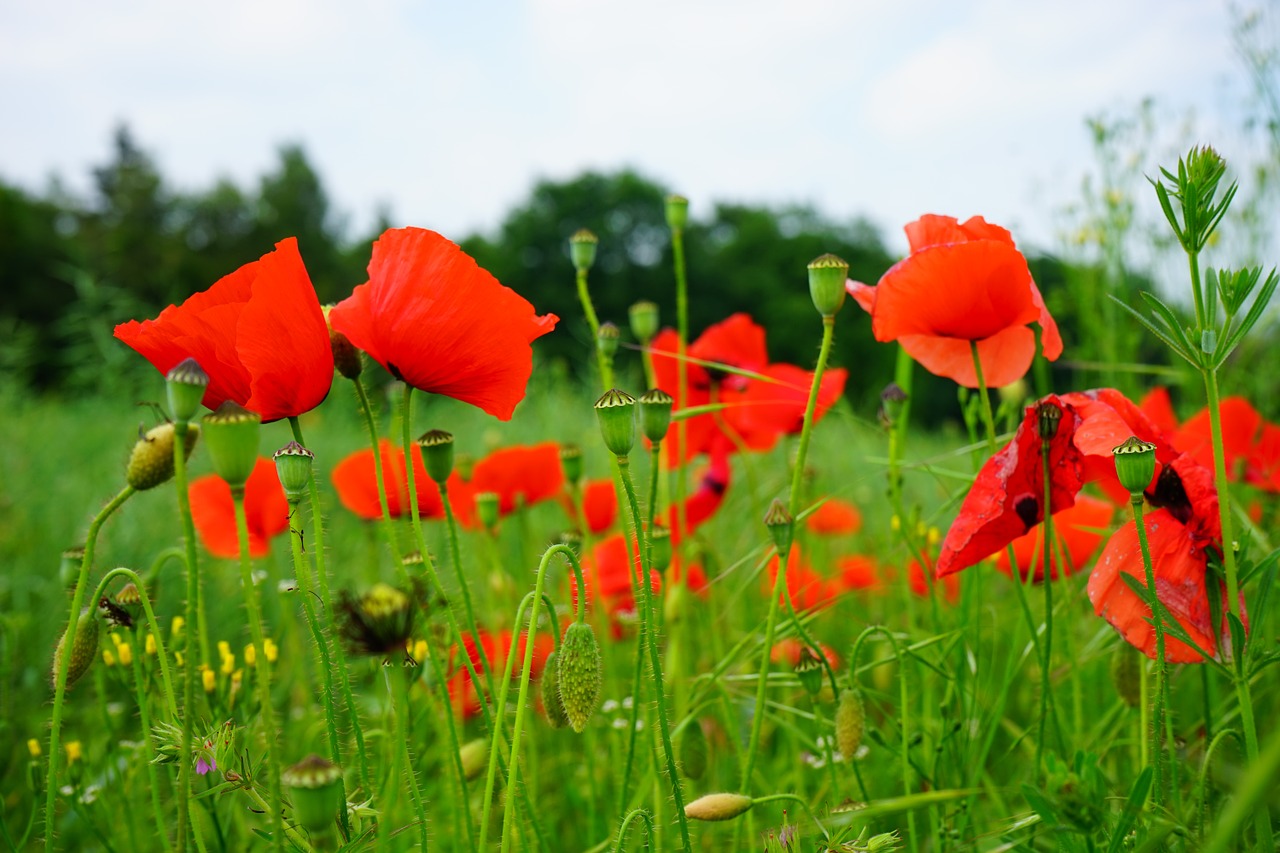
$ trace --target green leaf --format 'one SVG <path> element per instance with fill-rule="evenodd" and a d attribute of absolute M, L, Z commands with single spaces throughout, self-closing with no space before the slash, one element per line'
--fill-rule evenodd
<path fill-rule="evenodd" d="M 1200 367 L 1198 361 L 1192 356 L 1189 347 L 1185 349 L 1167 333 L 1156 326 L 1140 313 L 1112 295 L 1107 295 L 1127 312 L 1150 332 L 1167 345 L 1171 350 L 1196 367 Z"/>
<path fill-rule="evenodd" d="M 1044 795 L 1036 788 L 1024 783 L 1021 787 L 1023 795 L 1031 807 L 1042 819 L 1048 826 L 1056 826 L 1062 824 L 1054 807 Z"/>
<path fill-rule="evenodd" d="M 1157 296 L 1143 290 L 1140 295 L 1152 310 L 1168 327 L 1172 334 L 1176 336 L 1186 351 L 1193 352 L 1196 350 L 1176 314 L 1161 300 Z"/>
<path fill-rule="evenodd" d="M 1247 648 L 1246 643 L 1246 633 L 1242 621 L 1233 613 L 1227 613 L 1227 619 L 1232 641 L 1232 654 L 1237 673 L 1243 678 L 1245 670 L 1245 661 Z"/>
<path fill-rule="evenodd" d="M 1118 853 L 1121 849 L 1127 835 L 1143 808 L 1153 779 L 1153 767 L 1147 766 L 1134 782 L 1124 808 L 1111 835 L 1110 842 L 1107 849 L 1107 853 Z"/>
<path fill-rule="evenodd" d="M 1254 300 L 1249 310 L 1236 329 L 1230 332 L 1227 338 L 1219 364 L 1235 349 L 1247 334 L 1259 320 L 1273 296 L 1278 284 L 1280 284 L 1280 279 L 1273 268 L 1263 285 L 1262 289 Z"/>

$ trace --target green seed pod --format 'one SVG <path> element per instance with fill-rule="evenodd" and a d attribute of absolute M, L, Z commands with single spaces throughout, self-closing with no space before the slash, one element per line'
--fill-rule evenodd
<path fill-rule="evenodd" d="M 548 721 L 553 728 L 562 728 L 569 724 L 569 719 L 560 695 L 559 672 L 559 652 L 553 651 L 548 657 L 545 663 L 541 679 L 541 694 L 544 708 Z"/>
<path fill-rule="evenodd" d="M 649 530 L 648 535 L 651 551 L 651 569 L 660 573 L 665 572 L 672 562 L 673 551 L 671 537 L 671 533 L 669 529 L 655 523 L 653 527 Z"/>
<path fill-rule="evenodd" d="M 97 657 L 99 626 L 90 608 L 83 608 L 77 623 L 67 670 L 67 688 L 71 687 L 78 679 L 84 675 Z M 52 683 L 56 685 L 57 666 L 63 655 L 66 636 L 65 630 L 55 649 L 52 676 Z"/>
<path fill-rule="evenodd" d="M 782 555 L 789 553 L 794 533 L 794 520 L 787 508 L 780 499 L 774 499 L 764 518 L 764 523 L 774 541 L 778 551 Z"/>
<path fill-rule="evenodd" d="M 1050 441 L 1056 436 L 1062 416 L 1062 410 L 1055 404 L 1048 402 L 1040 402 L 1036 408 L 1038 433 L 1042 441 Z"/>
<path fill-rule="evenodd" d="M 1155 475 L 1155 445 L 1132 436 L 1123 443 L 1112 449 L 1117 475 L 1123 487 L 1133 495 L 1139 495 L 1147 489 Z"/>
<path fill-rule="evenodd" d="M 805 645 L 793 670 L 807 694 L 811 697 L 816 697 L 821 690 L 822 684 L 823 667 L 820 658 Z"/>
<path fill-rule="evenodd" d="M 494 492 L 480 492 L 475 495 L 475 504 L 477 516 L 485 530 L 493 530 L 497 525 L 500 515 L 500 496 Z"/>
<path fill-rule="evenodd" d="M 259 447 L 261 418 L 258 414 L 248 411 L 233 401 L 228 400 L 220 405 L 217 410 L 202 419 L 203 430 L 215 472 L 234 489 L 243 486 L 255 467 Z"/>
<path fill-rule="evenodd" d="M 332 353 L 333 353 L 335 368 L 339 374 L 348 379 L 354 380 L 361 374 L 363 366 L 360 351 L 340 332 L 335 331 L 329 323 L 330 310 L 335 306 L 331 304 L 322 306 L 322 312 L 328 328 Z"/>
<path fill-rule="evenodd" d="M 629 317 L 632 334 L 640 344 L 647 345 L 657 333 L 659 326 L 659 310 L 657 305 L 651 301 L 643 300 L 633 304 L 629 309 Z"/>
<path fill-rule="evenodd" d="M 813 303 L 820 314 L 825 317 L 837 314 L 843 305 L 847 294 L 846 287 L 849 271 L 849 264 L 836 255 L 828 253 L 819 257 L 808 264 L 809 287 Z"/>
<path fill-rule="evenodd" d="M 165 483 L 174 476 L 174 456 L 175 428 L 173 423 L 164 423 L 140 435 L 132 450 L 126 471 L 126 482 L 136 490 L 144 491 Z M 184 458 L 189 458 L 195 446 L 198 433 L 197 429 L 189 426 L 184 443 Z"/>
<path fill-rule="evenodd" d="M 569 239 L 571 259 L 575 269 L 580 272 L 584 272 L 592 267 L 596 257 L 599 240 L 597 236 L 590 230 L 583 228 L 575 232 Z"/>
<path fill-rule="evenodd" d="M 671 395 L 659 388 L 649 390 L 638 399 L 641 426 L 643 434 L 652 442 L 662 441 L 666 436 L 670 426 L 674 401 Z"/>
<path fill-rule="evenodd" d="M 693 780 L 701 779 L 706 771 L 708 763 L 708 742 L 701 724 L 698 720 L 693 720 L 682 731 L 679 749 L 679 758 L 681 769 L 686 777 Z"/>
<path fill-rule="evenodd" d="M 575 445 L 567 444 L 561 446 L 559 453 L 562 469 L 566 480 L 573 485 L 581 480 L 583 473 L 582 449 Z"/>
<path fill-rule="evenodd" d="M 690 819 L 704 821 L 724 821 L 733 819 L 750 810 L 753 804 L 752 798 L 744 795 L 732 793 L 714 793 L 700 797 L 685 806 L 685 815 Z"/>
<path fill-rule="evenodd" d="M 620 332 L 617 326 L 611 322 L 606 322 L 600 325 L 597 336 L 597 346 L 600 352 L 608 359 L 612 359 L 618 349 L 620 338 Z"/>
<path fill-rule="evenodd" d="M 478 738 L 463 745 L 459 752 L 465 778 L 469 781 L 478 777 L 487 770 L 489 751 L 489 740 L 485 738 Z"/>
<path fill-rule="evenodd" d="M 291 791 L 295 820 L 310 833 L 327 834 L 331 832 L 337 819 L 340 803 L 338 783 L 342 776 L 341 768 L 324 758 L 313 754 L 280 773 L 280 783 Z"/>
<path fill-rule="evenodd" d="M 301 500 L 308 490 L 315 455 L 296 441 L 290 441 L 273 455 L 279 480 L 289 501 L 295 503 Z"/>
<path fill-rule="evenodd" d="M 1139 706 L 1141 699 L 1141 669 L 1143 662 L 1136 651 L 1124 645 L 1113 653 L 1111 664 L 1111 677 L 1117 693 L 1127 706 L 1134 708 Z"/>
<path fill-rule="evenodd" d="M 84 556 L 85 547 L 81 545 L 68 548 L 62 552 L 60 560 L 59 577 L 63 585 L 67 587 L 73 587 L 77 581 L 80 569 Z"/>
<path fill-rule="evenodd" d="M 575 732 L 581 733 L 597 706 L 602 679 L 602 660 L 600 650 L 593 630 L 589 624 L 584 622 L 575 622 L 566 630 L 559 651 L 558 670 L 559 694 L 570 725 Z"/>
<path fill-rule="evenodd" d="M 865 712 L 860 693 L 854 689 L 845 689 L 841 693 L 835 717 L 835 732 L 837 748 L 847 760 L 852 760 L 861 746 L 865 730 Z"/>
<path fill-rule="evenodd" d="M 673 231 L 681 231 L 687 226 L 688 216 L 688 198 L 675 194 L 666 196 L 664 211 L 667 225 Z"/>
<path fill-rule="evenodd" d="M 599 398 L 594 406 L 606 447 L 617 456 L 621 457 L 629 454 L 635 442 L 636 420 L 636 400 L 630 395 L 618 389 L 611 389 Z"/>
<path fill-rule="evenodd" d="M 904 405 L 909 398 L 902 388 L 895 383 L 891 382 L 883 390 L 880 396 L 879 420 L 885 429 L 891 428 L 901 415 Z"/>
<path fill-rule="evenodd" d="M 453 471 L 454 463 L 454 438 L 451 433 L 441 430 L 430 430 L 418 438 L 418 444 L 422 449 L 425 467 L 429 476 L 438 484 L 446 482 Z"/>
<path fill-rule="evenodd" d="M 166 374 L 166 390 L 171 414 L 176 421 L 189 422 L 197 413 L 210 380 L 207 374 L 195 359 L 187 358 L 180 362 Z"/>

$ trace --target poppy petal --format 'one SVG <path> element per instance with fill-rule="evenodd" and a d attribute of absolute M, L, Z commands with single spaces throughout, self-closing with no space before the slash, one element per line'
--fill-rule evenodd
<path fill-rule="evenodd" d="M 1113 504 L 1087 495 L 1078 495 L 1074 505 L 1053 515 L 1054 538 L 1058 544 L 1050 555 L 1051 578 L 1055 580 L 1074 573 L 1087 563 L 1103 540 L 1105 528 L 1110 524 L 1115 508 Z M 1043 521 L 1030 532 L 1011 543 L 1021 578 L 1026 578 L 1030 573 L 1034 582 L 1044 582 L 1043 562 L 1044 526 Z M 996 569 L 1007 575 L 1011 574 L 1008 551 L 1001 551 L 996 554 Z"/>
<path fill-rule="evenodd" d="M 1027 326 L 1014 325 L 1002 330 L 991 337 L 977 342 L 978 354 L 982 364 L 984 382 L 989 389 L 1011 384 L 1026 374 L 1035 355 L 1035 335 Z M 927 335 L 904 335 L 897 340 L 911 356 L 931 373 L 950 379 L 962 386 L 975 389 L 979 387 L 970 341 L 962 339 Z"/>

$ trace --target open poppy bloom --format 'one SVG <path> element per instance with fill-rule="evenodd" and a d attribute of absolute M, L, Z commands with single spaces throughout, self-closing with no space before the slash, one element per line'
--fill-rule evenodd
<path fill-rule="evenodd" d="M 372 449 L 366 448 L 347 455 L 334 468 L 331 477 L 342 505 L 362 519 L 375 520 L 382 517 Z M 403 451 L 385 439 L 379 439 L 379 449 L 383 470 L 389 515 L 393 518 L 405 518 L 410 516 L 411 510 L 408 499 L 407 473 Z M 419 447 L 414 444 L 415 478 L 420 518 L 441 518 L 445 516 L 443 502 L 437 486 L 427 475 Z"/>
<path fill-rule="evenodd" d="M 524 394 L 532 369 L 532 341 L 553 330 L 559 318 L 552 314 L 538 316 L 529 302 L 499 282 L 456 245 L 435 232 L 417 228 L 388 229 L 373 245 L 368 281 L 332 309 L 329 317 L 332 327 L 394 375 L 412 387 L 467 402 L 503 420 L 509 420 Z"/>
<path fill-rule="evenodd" d="M 582 496 L 584 519 L 577 519 L 577 511 L 568 495 L 564 496 L 564 503 L 570 518 L 579 524 L 585 523 L 585 529 L 594 534 L 600 534 L 611 528 L 617 519 L 618 511 L 617 497 L 613 480 L 605 478 L 587 481 L 582 488 Z"/>
<path fill-rule="evenodd" d="M 873 558 L 862 555 L 847 555 L 837 559 L 837 566 L 840 571 L 840 583 L 845 590 L 857 590 L 869 592 L 877 592 L 883 590 L 882 570 Z"/>
<path fill-rule="evenodd" d="M 1224 463 L 1228 479 L 1238 481 L 1242 463 L 1251 453 L 1255 444 L 1255 439 L 1263 425 L 1263 418 L 1246 399 L 1237 396 L 1222 399 L 1219 410 L 1222 432 Z M 1214 464 L 1209 411 L 1205 408 L 1187 420 L 1173 435 L 1173 443 L 1181 450 L 1189 454 L 1205 467 L 1212 471 Z"/>
<path fill-rule="evenodd" d="M 772 448 L 780 436 L 800 430 L 812 380 L 812 373 L 791 365 L 769 364 L 764 330 L 745 313 L 738 313 L 710 327 L 687 348 L 687 401 L 679 398 L 678 336 L 674 330 L 664 329 L 652 340 L 651 349 L 656 385 L 675 397 L 675 411 L 716 404 L 724 408 L 686 419 L 683 426 L 687 436 L 687 448 L 679 447 L 679 430 L 674 424 L 664 442 L 666 467 L 674 467 L 702 453 L 713 453 L 718 447 L 763 451 Z M 820 418 L 836 402 L 843 391 L 847 371 L 832 368 L 824 374 L 814 418 Z"/>
<path fill-rule="evenodd" d="M 478 525 L 475 508 L 475 495 L 482 493 L 492 493 L 498 495 L 500 516 L 507 516 L 522 506 L 526 507 L 555 497 L 561 493 L 565 483 L 558 443 L 544 442 L 530 446 L 513 446 L 496 450 L 473 465 L 470 480 L 464 480 L 455 473 L 447 483 L 452 507 L 460 523 L 465 527 L 472 528 Z"/>
<path fill-rule="evenodd" d="M 1050 553 L 1050 577 L 1054 580 L 1072 574 L 1087 563 L 1101 543 L 1115 510 L 1115 506 L 1107 501 L 1085 495 L 1078 495 L 1074 505 L 1053 515 L 1054 548 Z M 1038 583 L 1044 580 L 1043 550 L 1044 546 L 1044 524 L 1040 523 L 1033 530 L 1011 542 L 1020 575 L 1024 580 L 1030 575 L 1033 581 Z M 1004 574 L 1011 574 L 1008 552 L 1003 550 L 996 553 L 996 568 Z"/>
<path fill-rule="evenodd" d="M 890 268 L 875 287 L 851 280 L 846 289 L 872 318 L 872 331 L 878 342 L 896 341 L 927 370 L 969 388 L 979 388 L 971 344 L 976 344 L 985 382 L 989 388 L 1011 384 L 1026 374 L 1036 352 L 1035 335 L 1028 325 L 1039 324 L 1045 358 L 1056 361 L 1063 348 L 1058 330 L 1030 273 L 1027 263 L 1007 230 L 974 216 L 963 223 L 952 217 L 929 214 L 904 227 L 911 247 L 909 256 Z"/>
<path fill-rule="evenodd" d="M 1271 492 L 1280 492 L 1280 426 L 1267 423 L 1262 427 L 1258 440 L 1250 450 L 1245 466 L 1245 481 L 1260 489 Z"/>
<path fill-rule="evenodd" d="M 207 290 L 193 295 L 180 305 L 166 307 L 155 320 L 132 321 L 116 326 L 113 334 L 165 374 L 185 358 L 194 358 L 210 378 L 202 403 L 213 410 L 229 399 L 260 415 L 265 423 L 299 415 L 318 406 L 328 394 L 335 371 L 327 324 L 293 237 L 279 242 L 273 251 L 221 279 Z"/>
<path fill-rule="evenodd" d="M 490 632 L 479 629 L 481 645 L 479 649 L 470 634 L 463 637 L 464 652 L 470 659 L 478 675 L 484 680 L 486 658 L 498 674 L 504 671 L 506 660 L 512 646 L 513 631 Z M 480 694 L 472 680 L 470 675 L 455 646 L 450 655 L 456 669 L 446 684 L 454 711 L 465 719 L 470 719 L 479 714 L 481 705 Z M 545 631 L 540 631 L 535 638 L 531 671 L 531 678 L 537 678 L 542 671 L 547 658 L 554 649 L 555 639 Z M 528 633 L 521 632 L 516 651 L 516 679 L 519 673 L 527 643 Z"/>
<path fill-rule="evenodd" d="M 697 485 L 693 493 L 686 498 L 683 513 L 677 512 L 675 507 L 669 507 L 661 520 L 662 525 L 670 529 L 672 545 L 680 544 L 684 537 L 681 520 L 687 525 L 691 534 L 714 515 L 723 503 L 730 483 L 731 468 L 728 450 L 724 445 L 718 445 L 713 451 L 709 464 L 697 474 Z"/>
<path fill-rule="evenodd" d="M 582 565 L 589 601 L 595 606 L 602 606 L 610 616 L 615 640 L 622 637 L 624 620 L 635 614 L 637 607 L 632 588 L 632 581 L 642 576 L 640 556 L 635 540 L 627 542 L 620 532 L 602 540 L 593 547 L 590 557 L 584 558 Z M 571 600 L 576 608 L 579 593 L 576 574 L 569 572 Z M 650 570 L 650 590 L 656 594 L 661 589 L 661 577 L 658 572 Z M 628 546 L 632 556 L 628 561 Z M 628 574 L 628 562 L 632 566 Z"/>
<path fill-rule="evenodd" d="M 862 527 L 862 517 L 857 507 L 852 504 L 829 496 L 806 520 L 809 530 L 818 535 L 831 536 L 856 534 Z"/>
<path fill-rule="evenodd" d="M 194 525 L 206 549 L 216 557 L 237 558 L 240 552 L 231 487 L 218 475 L 207 475 L 191 481 L 188 491 Z M 270 539 L 288 529 L 288 502 L 279 481 L 273 459 L 260 457 L 246 482 L 244 499 L 250 555 L 256 558 L 267 556 Z"/>

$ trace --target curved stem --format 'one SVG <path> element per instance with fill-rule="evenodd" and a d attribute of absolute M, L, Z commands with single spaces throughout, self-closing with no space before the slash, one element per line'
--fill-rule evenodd
<path fill-rule="evenodd" d="M 591 299 L 588 287 L 587 269 L 579 267 L 576 271 L 576 284 L 579 300 L 581 304 L 591 332 L 591 345 L 596 354 L 596 359 L 603 387 L 606 391 L 614 386 L 614 380 L 611 361 L 598 346 L 600 325 Z"/>
<path fill-rule="evenodd" d="M 636 808 L 627 813 L 619 828 L 614 847 L 614 853 L 622 853 L 628 830 L 633 820 L 639 818 L 643 823 L 646 832 L 645 849 L 653 848 L 654 832 L 653 818 L 642 808 Z"/>
<path fill-rule="evenodd" d="M 166 704 L 171 720 L 176 720 L 179 716 L 175 690 L 173 690 L 166 650 L 145 584 L 133 570 L 123 567 L 119 567 L 108 571 L 100 581 L 91 600 L 96 602 L 103 596 L 111 581 L 121 576 L 134 583 L 139 591 L 145 619 L 155 642 Z"/>
<path fill-rule="evenodd" d="M 482 815 L 480 825 L 480 839 L 476 850 L 487 850 L 487 838 L 499 760 L 499 749 L 501 745 L 500 730 L 496 725 L 492 729 L 485 789 L 482 802 Z M 509 686 L 519 643 L 512 642 L 508 651 L 503 677 L 498 684 L 494 712 L 496 720 L 504 719 Z M 530 603 L 537 601 L 532 591 L 524 596 L 518 606 L 514 625 L 519 626 Z"/>
<path fill-rule="evenodd" d="M 688 384 L 689 386 L 687 357 L 689 342 L 688 289 L 683 228 L 671 228 L 674 273 L 676 281 L 677 325 L 677 403 L 684 408 L 689 408 Z M 686 500 L 687 494 L 688 422 L 685 417 L 676 421 L 677 453 L 675 476 L 674 502 L 677 528 L 683 532 L 688 528 Z M 687 580 L 682 573 L 682 583 L 687 585 Z M 678 544 L 674 549 L 679 555 L 680 549 Z"/>

